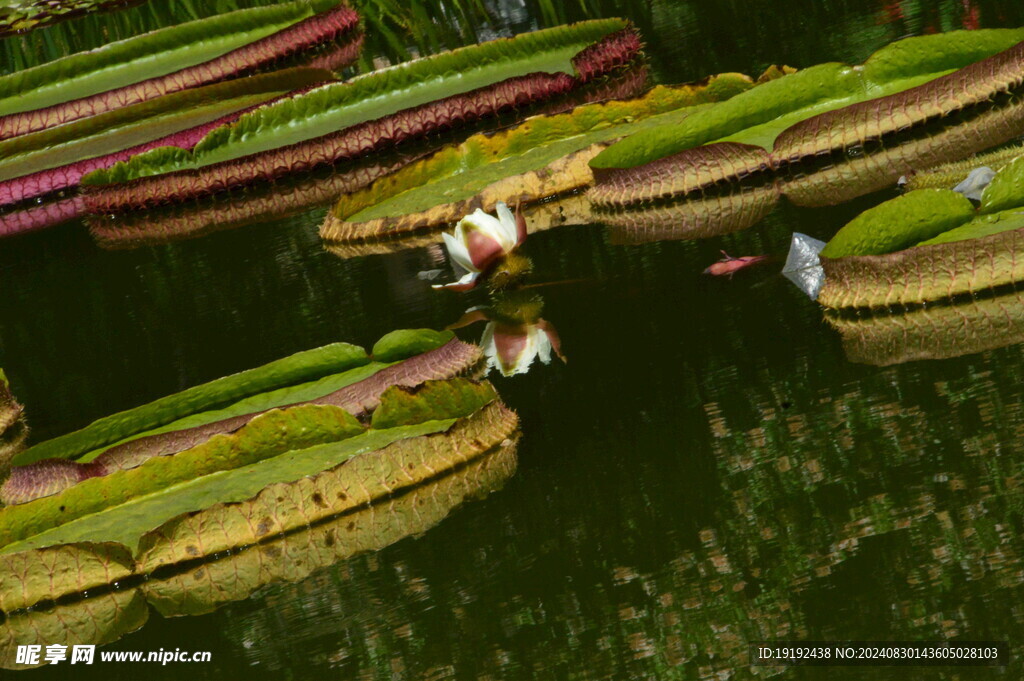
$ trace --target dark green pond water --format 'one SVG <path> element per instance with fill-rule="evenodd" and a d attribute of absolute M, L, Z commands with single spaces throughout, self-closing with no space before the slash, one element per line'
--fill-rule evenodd
<path fill-rule="evenodd" d="M 888 345 L 854 327 L 844 336 L 771 263 L 727 279 L 700 274 L 724 249 L 733 255 L 784 254 L 794 230 L 825 238 L 886 193 L 828 210 L 781 207 L 754 229 L 700 242 L 666 241 L 624 247 L 600 224 L 537 232 L 527 242 L 547 320 L 557 327 L 568 363 L 535 364 L 527 375 L 491 379 L 523 421 L 518 470 L 498 492 L 459 508 L 430 530 L 318 571 L 298 583 L 275 583 L 207 615 L 166 619 L 152 612 L 145 627 L 103 648 L 111 650 L 210 650 L 209 664 L 60 666 L 28 673 L 35 678 L 229 678 L 488 679 L 1021 678 L 1024 487 L 1024 331 L 993 332 L 992 320 L 1024 317 L 1024 302 L 1014 297 L 889 329 Z M 367 345 L 394 327 L 445 327 L 483 297 L 434 293 L 415 273 L 439 266 L 438 253 L 426 249 L 342 259 L 324 251 L 317 233 L 324 211 L 172 244 L 129 251 L 103 251 L 75 224 L 0 244 L 0 359 L 39 439 L 69 431 L 103 415 L 304 349 L 340 340 Z M 957 27 L 1024 26 L 1024 5 L 1013 1 L 883 2 L 827 0 L 661 1 L 605 11 L 636 16 L 659 80 L 675 83 L 726 70 L 758 73 L 771 63 L 860 62 L 876 48 L 905 35 Z M 782 669 L 741 666 L 748 640 L 924 640 L 950 638 L 1011 641 L 1017 657 L 1008 669 Z M 907 361 L 894 349 L 921 328 L 921 353 L 963 356 Z M 538 26 L 527 10 L 514 6 L 504 12 L 515 31 Z M 850 361 L 849 355 L 898 363 L 884 368 Z M 478 340 L 478 325 L 461 334 Z"/>

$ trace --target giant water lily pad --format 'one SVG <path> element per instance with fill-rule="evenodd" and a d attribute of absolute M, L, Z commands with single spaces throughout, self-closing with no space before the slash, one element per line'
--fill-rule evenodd
<path fill-rule="evenodd" d="M 903 178 L 902 187 L 907 191 L 912 191 L 917 189 L 954 188 L 967 179 L 971 172 L 981 168 L 989 168 L 997 172 L 1009 163 L 1024 154 L 1024 146 L 1013 144 L 964 159 L 945 163 L 929 168 L 916 168 L 907 176 Z"/>
<path fill-rule="evenodd" d="M 318 173 L 289 178 L 245 190 L 142 211 L 112 215 L 87 215 L 86 220 L 90 233 L 100 247 L 107 249 L 128 249 L 201 237 L 211 233 L 281 220 L 327 208 L 340 196 L 359 191 L 377 179 L 400 168 L 421 155 L 414 152 L 410 154 L 389 154 L 383 157 L 374 157 L 336 169 L 325 175 Z"/>
<path fill-rule="evenodd" d="M 1006 164 L 983 191 L 977 210 L 962 195 L 947 189 L 919 189 L 870 209 L 842 228 L 822 252 L 825 282 L 818 299 L 826 307 L 881 307 L 924 303 L 929 301 L 981 294 L 1020 281 L 1024 273 L 1017 257 L 1024 235 L 1024 158 Z"/>
<path fill-rule="evenodd" d="M 206 613 L 226 602 L 246 598 L 258 588 L 279 580 L 297 581 L 322 568 L 362 552 L 378 550 L 406 536 L 420 534 L 435 525 L 460 504 L 495 491 L 515 470 L 516 415 L 495 402 L 442 432 L 409 436 L 384 447 L 383 440 L 358 452 L 333 453 L 339 463 L 293 481 L 274 484 L 246 500 L 230 504 L 216 503 L 200 512 L 176 516 L 142 536 L 137 551 L 113 542 L 76 542 L 0 555 L 0 607 L 6 616 L 0 627 L 0 666 L 12 667 L 16 645 L 64 643 L 103 644 L 143 625 L 148 615 L 148 603 L 165 616 Z M 44 610 L 31 608 L 39 603 L 57 601 L 56 607 Z"/>
<path fill-rule="evenodd" d="M 15 482 L 8 480 L 5 491 L 8 503 L 16 494 L 15 503 L 0 510 L 0 546 L 23 540 L 57 526 L 128 504 L 214 473 L 236 469 L 295 450 L 306 449 L 315 445 L 344 440 L 362 433 L 364 429 L 349 413 L 337 408 L 312 405 L 273 411 L 255 418 L 236 433 L 219 435 L 173 456 L 152 457 L 138 466 L 123 470 L 117 470 L 75 481 L 63 488 L 51 489 L 52 470 L 44 464 L 37 464 Z M 123 520 L 105 529 L 128 530 Z M 231 484 L 226 484 L 221 487 L 228 494 L 231 490 Z M 87 527 L 95 527 L 94 516 Z"/>
<path fill-rule="evenodd" d="M 241 76 L 289 56 L 336 38 L 357 26 L 358 16 L 335 0 L 302 0 L 295 2 L 243 10 L 165 28 L 0 77 L 0 140 L 25 134 L 200 85 Z"/>
<path fill-rule="evenodd" d="M 165 476 L 155 472 L 162 466 L 172 466 L 168 474 L 172 476 L 195 467 L 181 461 L 197 457 L 195 466 L 211 468 L 208 472 L 252 461 L 296 445 L 292 440 L 277 443 L 272 436 L 278 432 L 301 438 L 307 429 L 319 428 L 330 441 L 354 435 L 352 417 L 364 418 L 381 404 L 381 400 L 394 388 L 414 388 L 428 381 L 451 378 L 470 369 L 481 358 L 478 347 L 455 340 L 450 332 L 402 330 L 387 335 L 374 346 L 376 360 L 370 362 L 358 347 L 341 345 L 326 353 L 309 352 L 245 373 L 217 381 L 99 421 L 78 431 L 31 448 L 0 487 L 0 500 L 7 504 L 20 504 L 60 493 L 79 484 L 107 486 L 111 475 L 126 474 L 156 457 L 164 457 L 165 463 L 153 463 L 141 479 L 152 481 Z M 227 407 L 190 411 L 198 405 L 213 405 L 240 390 L 249 380 L 254 386 L 279 384 L 295 377 L 308 358 L 315 368 L 322 355 L 329 358 L 347 354 L 348 369 L 316 379 L 279 387 L 230 401 Z M 463 414 L 455 406 L 441 414 L 436 406 L 424 406 L 418 417 L 401 425 Z M 416 397 L 412 404 L 444 402 L 443 394 L 435 398 L 428 395 Z M 281 423 L 278 408 L 303 406 Z M 463 404 L 471 397 L 456 391 Z M 181 452 L 171 465 L 166 457 Z M 393 417 L 388 417 L 390 426 L 401 424 Z M 402 401 L 401 394 L 390 399 Z"/>
<path fill-rule="evenodd" d="M 82 541 L 113 541 L 133 547 L 140 535 L 179 513 L 197 511 L 218 502 L 239 502 L 251 497 L 270 485 L 295 481 L 398 441 L 448 430 L 458 419 L 469 417 L 497 399 L 491 387 L 461 378 L 429 384 L 416 393 L 386 392 L 377 410 L 387 414 L 366 427 L 344 410 L 335 406 L 305 405 L 270 411 L 257 417 L 235 433 L 216 436 L 181 453 L 150 458 L 138 466 L 82 480 L 58 492 L 0 509 L 0 553 Z M 36 465 L 36 478 L 43 478 L 48 470 Z"/>
<path fill-rule="evenodd" d="M 950 124 L 937 122 L 935 127 L 866 153 L 847 155 L 834 154 L 783 173 L 760 171 L 739 182 L 727 179 L 734 170 L 759 157 L 761 149 L 747 145 L 718 144 L 700 148 L 691 153 L 693 164 L 677 172 L 672 170 L 661 179 L 666 185 L 689 187 L 680 196 L 621 206 L 596 204 L 594 218 L 612 225 L 617 241 L 627 243 L 660 239 L 692 239 L 719 235 L 753 226 L 765 216 L 785 197 L 794 205 L 814 207 L 841 203 L 871 192 L 892 188 L 898 173 L 911 174 L 917 169 L 934 166 L 1001 143 L 1024 122 L 1024 98 L 1014 98 L 1002 106 L 988 109 L 969 119 Z M 716 161 L 716 170 L 703 176 L 694 170 L 707 160 Z M 720 184 L 704 185 L 710 176 Z"/>
<path fill-rule="evenodd" d="M 678 124 L 635 134 L 609 148 L 591 161 L 598 184 L 588 193 L 610 222 L 657 223 L 627 213 L 663 210 L 668 204 L 685 210 L 684 203 L 720 194 L 724 185 L 769 187 L 800 205 L 825 205 L 838 203 L 885 186 L 915 167 L 925 167 L 981 151 L 1024 133 L 1024 111 L 1019 94 L 1021 65 L 1024 61 L 1024 29 L 949 33 L 908 39 L 883 48 L 860 67 L 825 63 L 775 80 L 687 118 Z"/>
<path fill-rule="evenodd" d="M 586 188 L 594 181 L 587 163 L 612 141 L 638 130 L 678 121 L 709 104 L 748 90 L 754 81 L 740 74 L 722 74 L 698 83 L 675 86 L 658 86 L 640 98 L 583 105 L 568 113 L 531 118 L 516 127 L 498 133 L 474 135 L 459 145 L 451 146 L 380 179 L 361 191 L 342 195 L 321 229 L 321 237 L 334 243 L 382 239 L 444 227 L 478 208 L 492 212 L 498 200 L 509 204 L 528 203 Z"/>
<path fill-rule="evenodd" d="M 88 176 L 85 182 L 95 187 L 88 205 L 96 212 L 112 212 L 197 196 L 363 156 L 452 128 L 471 126 L 519 107 L 562 98 L 634 59 L 639 51 L 639 40 L 626 21 L 607 18 L 497 40 L 419 59 L 361 76 L 343 84 L 326 86 L 243 116 L 237 122 L 212 131 L 190 152 L 170 147 L 152 150 L 114 167 Z"/>
<path fill-rule="evenodd" d="M 382 356 L 393 358 L 389 361 L 380 361 L 377 357 L 369 363 L 315 380 L 252 395 L 219 409 L 206 410 L 180 418 L 160 427 L 139 431 L 79 456 L 77 461 L 99 463 L 109 470 L 131 467 L 151 456 L 175 453 L 207 439 L 216 434 L 233 432 L 260 414 L 281 407 L 299 404 L 316 404 L 340 407 L 354 416 L 361 417 L 376 408 L 385 391 L 393 386 L 414 387 L 425 381 L 453 377 L 473 366 L 479 358 L 479 351 L 475 346 L 455 340 L 450 332 L 438 333 L 427 330 L 417 330 L 415 336 L 419 342 L 400 347 Z"/>
<path fill-rule="evenodd" d="M 1015 290 L 1000 295 L 966 300 L 955 303 L 931 305 L 906 311 L 895 311 L 863 316 L 859 315 L 828 314 L 825 320 L 840 333 L 845 354 L 851 362 L 883 366 L 923 360 L 944 359 L 978 353 L 1024 342 L 1024 295 Z"/>
<path fill-rule="evenodd" d="M 125 6 L 126 0 L 5 0 L 0 6 L 0 38 L 29 31 L 63 21 L 87 13 L 98 12 Z M 128 0 L 137 4 L 146 0 Z"/>
<path fill-rule="evenodd" d="M 0 142 L 0 206 L 24 206 L 30 199 L 34 209 L 39 201 L 57 195 L 62 200 L 75 191 L 82 176 L 96 169 L 107 167 L 148 149 L 169 144 L 189 149 L 209 131 L 239 116 L 243 112 L 288 94 L 297 88 L 309 87 L 334 80 L 333 73 L 324 70 L 299 68 L 280 71 L 186 90 L 37 132 Z M 17 216 L 9 213 L 0 218 L 0 236 L 22 231 Z M 75 201 L 77 207 L 85 206 L 83 202 Z"/>
<path fill-rule="evenodd" d="M 835 258 L 851 255 L 874 255 L 892 252 L 918 243 L 961 225 L 973 218 L 974 208 L 970 201 L 962 195 L 949 190 L 936 189 L 912 192 L 865 212 L 841 229 L 828 243 L 821 253 L 823 257 Z"/>
<path fill-rule="evenodd" d="M 1024 38 L 1024 29 L 995 29 L 969 32 L 963 31 L 905 39 L 879 50 L 858 68 L 836 63 L 823 64 L 788 75 L 677 125 L 638 133 L 612 147 L 593 163 L 595 169 L 608 171 L 638 167 L 676 153 L 723 141 L 757 146 L 787 161 L 862 144 L 919 120 L 949 113 L 989 98 L 993 93 L 1017 86 L 1013 74 L 1020 57 L 1012 48 Z M 1005 51 L 999 59 L 955 76 L 952 72 Z"/>
<path fill-rule="evenodd" d="M 332 71 L 357 57 L 361 44 L 355 12 L 330 0 L 317 0 L 235 12 L 162 30 L 0 77 L 0 237 L 40 229 L 80 216 L 87 204 L 76 192 L 82 176 L 157 147 L 190 149 L 209 132 L 236 119 L 242 113 L 282 97 L 336 80 Z M 192 48 L 202 56 L 217 53 L 221 56 L 194 66 L 179 57 L 178 50 Z M 284 63 L 305 63 L 308 67 L 251 75 L 261 70 L 278 68 Z M 166 67 L 186 65 L 166 74 Z M 114 89 L 92 92 L 111 84 Z"/>
<path fill-rule="evenodd" d="M 313 380 L 368 363 L 370 359 L 364 349 L 347 343 L 337 343 L 312 350 L 304 351 L 257 368 L 215 380 L 141 406 L 100 419 L 82 429 L 34 445 L 17 458 L 15 463 L 21 465 L 51 457 L 76 458 L 94 449 L 106 446 L 132 435 L 167 424 L 190 415 L 229 405 L 252 395 Z"/>

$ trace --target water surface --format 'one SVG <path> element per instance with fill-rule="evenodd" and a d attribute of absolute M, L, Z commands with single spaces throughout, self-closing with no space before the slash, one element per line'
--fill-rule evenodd
<path fill-rule="evenodd" d="M 205 616 L 165 619 L 153 614 L 144 628 L 106 647 L 111 650 L 210 649 L 214 662 L 186 668 L 195 678 L 393 678 L 452 679 L 763 678 L 1020 678 L 1020 662 L 1005 670 L 781 670 L 738 665 L 747 641 L 762 639 L 994 639 L 1021 642 L 1023 359 L 1016 337 L 987 352 L 880 367 L 849 362 L 840 336 L 812 303 L 778 274 L 779 262 L 718 280 L 700 274 L 724 249 L 733 255 L 784 254 L 791 231 L 826 238 L 855 214 L 890 194 L 883 193 L 830 209 L 780 208 L 752 230 L 699 242 L 668 241 L 619 246 L 601 224 L 538 232 L 528 243 L 546 319 L 557 326 L 568 359 L 507 379 L 491 375 L 505 401 L 521 414 L 523 434 L 518 471 L 499 492 L 461 508 L 430 531 L 325 569 L 296 584 L 274 584 Z M 304 349 L 341 339 L 366 345 L 394 327 L 445 327 L 483 298 L 434 293 L 415 273 L 440 266 L 436 249 L 342 259 L 323 251 L 317 232 L 324 211 L 313 212 L 176 244 L 126 251 L 102 251 L 77 223 L 2 243 L 0 258 L 0 357 L 38 440 L 77 428 L 103 415 Z M 956 28 L 1023 25 L 1024 9 L 1017 2 L 662 2 L 634 4 L 658 80 L 674 83 L 725 70 L 757 74 L 773 62 L 804 66 L 828 60 L 858 61 L 902 35 Z M 182 674 L 183 666 L 101 665 L 73 670 L 75 678 Z M 497 32 L 535 28 L 541 13 L 509 5 Z M 71 676 L 65 666 L 31 673 L 38 678 Z M 479 325 L 461 335 L 477 339 Z"/>

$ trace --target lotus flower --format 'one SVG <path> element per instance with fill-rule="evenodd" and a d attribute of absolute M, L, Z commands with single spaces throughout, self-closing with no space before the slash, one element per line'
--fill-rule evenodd
<path fill-rule="evenodd" d="M 536 358 L 544 364 L 550 364 L 552 350 L 561 360 L 565 361 L 560 351 L 560 341 L 554 326 L 540 318 L 535 324 L 509 325 L 493 321 L 488 323 L 482 335 L 480 344 L 487 359 L 488 369 L 497 368 L 503 376 L 511 376 L 527 372 Z"/>
<path fill-rule="evenodd" d="M 446 233 L 442 235 L 450 257 L 457 271 L 461 270 L 466 272 L 458 281 L 444 285 L 434 285 L 433 288 L 446 288 L 462 291 L 474 288 L 480 276 L 486 273 L 524 241 L 527 235 L 526 223 L 521 214 L 514 215 L 505 203 L 499 201 L 496 207 L 497 219 L 479 209 L 459 221 L 453 234 Z"/>
<path fill-rule="evenodd" d="M 565 363 L 565 358 L 561 351 L 559 336 L 554 326 L 540 317 L 543 301 L 539 296 L 519 290 L 501 294 L 495 297 L 492 307 L 472 307 L 454 324 L 449 329 L 461 328 L 480 321 L 488 321 L 479 343 L 487 360 L 488 370 L 497 368 L 505 377 L 527 372 L 536 358 L 545 364 L 550 363 L 552 352 Z"/>

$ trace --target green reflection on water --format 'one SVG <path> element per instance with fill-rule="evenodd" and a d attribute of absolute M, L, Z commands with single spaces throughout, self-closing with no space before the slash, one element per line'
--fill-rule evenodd
<path fill-rule="evenodd" d="M 144 0 L 131 7 L 111 12 L 95 12 L 75 19 L 0 40 L 0 73 L 6 73 L 33 66 L 75 52 L 99 47 L 105 44 L 171 25 L 208 17 L 240 9 L 278 4 L 280 0 Z M 478 41 L 478 27 L 488 23 L 490 15 L 482 0 L 457 0 L 443 4 L 413 0 L 407 3 L 396 0 L 355 0 L 349 4 L 360 12 L 368 34 L 365 55 L 360 64 L 362 72 L 375 68 L 372 59 L 376 56 L 398 61 Z"/>
<path fill-rule="evenodd" d="M 1021 421 L 1019 347 L 953 364 L 920 365 L 867 372 L 839 364 L 834 347 L 784 359 L 710 360 L 701 370 L 672 356 L 676 343 L 653 338 L 658 360 L 632 363 L 642 378 L 608 367 L 606 381 L 617 390 L 608 408 L 583 395 L 595 385 L 564 387 L 558 424 L 536 413 L 527 424 L 521 476 L 474 514 L 452 519 L 429 537 L 344 566 L 301 586 L 270 589 L 262 607 L 239 606 L 221 620 L 248 661 L 273 670 L 294 665 L 284 646 L 258 643 L 286 639 L 354 677 L 385 678 L 397 669 L 409 677 L 570 678 L 707 678 L 741 664 L 747 641 L 764 638 L 929 639 L 951 636 L 1017 640 L 1021 575 L 1021 476 L 1024 456 L 1016 443 Z M 580 348 L 571 361 L 591 373 L 628 335 L 608 330 L 608 338 Z M 686 349 L 701 351 L 679 322 L 667 323 Z M 783 322 L 800 332 L 800 311 L 786 305 Z M 856 678 L 895 678 L 896 670 L 858 671 Z M 512 402 L 530 391 L 510 382 L 502 387 Z M 957 678 L 951 674 L 898 671 L 909 678 Z M 627 324 L 643 313 L 629 314 L 613 300 L 611 306 Z M 645 383 L 658 389 L 639 398 L 632 393 Z M 567 344 L 581 327 L 562 328 Z"/>

